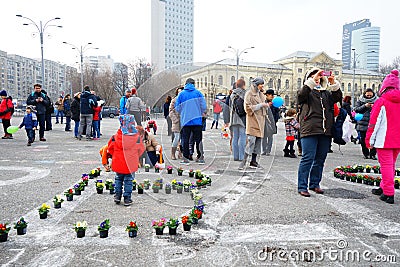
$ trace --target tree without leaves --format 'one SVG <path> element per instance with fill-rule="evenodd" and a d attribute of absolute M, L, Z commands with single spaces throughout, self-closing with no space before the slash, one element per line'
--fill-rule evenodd
<path fill-rule="evenodd" d="M 386 74 L 390 73 L 391 70 L 395 69 L 399 69 L 400 65 L 400 56 L 396 56 L 391 64 L 381 64 L 379 67 L 379 72 L 386 75 Z"/>

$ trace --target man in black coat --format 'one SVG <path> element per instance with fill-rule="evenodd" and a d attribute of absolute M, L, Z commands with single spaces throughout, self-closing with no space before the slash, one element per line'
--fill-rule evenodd
<path fill-rule="evenodd" d="M 42 86 L 39 84 L 35 84 L 34 87 L 34 91 L 28 96 L 27 101 L 27 105 L 32 105 L 36 108 L 37 113 L 36 113 L 39 125 L 39 133 L 40 141 L 46 141 L 45 137 L 44 139 L 45 123 L 46 109 L 49 104 L 48 98 L 47 98 L 45 94 L 42 93 Z"/>
<path fill-rule="evenodd" d="M 97 107 L 97 97 L 90 92 L 90 88 L 86 85 L 84 88 L 84 90 L 81 95 L 80 100 L 80 113 L 81 111 L 80 119 L 79 134 L 78 139 L 81 140 L 83 132 L 83 130 L 86 126 L 86 138 L 87 140 L 91 140 L 90 136 L 91 134 L 91 129 L 93 117 L 93 112 L 94 114 L 93 107 Z"/>

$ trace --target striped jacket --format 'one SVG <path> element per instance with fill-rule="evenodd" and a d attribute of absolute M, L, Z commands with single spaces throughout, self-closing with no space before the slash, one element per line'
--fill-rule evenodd
<path fill-rule="evenodd" d="M 298 132 L 298 128 L 299 130 L 300 125 L 297 121 L 296 118 L 292 117 L 285 117 L 284 122 L 285 120 L 285 126 L 286 134 L 287 138 L 289 136 L 293 136 L 297 138 Z"/>

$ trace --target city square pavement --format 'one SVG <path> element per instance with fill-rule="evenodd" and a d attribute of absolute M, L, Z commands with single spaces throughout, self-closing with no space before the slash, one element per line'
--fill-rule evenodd
<path fill-rule="evenodd" d="M 210 122 L 204 135 L 205 166 L 193 162 L 188 166 L 182 166 L 185 170 L 183 177 L 166 174 L 165 169 L 158 175 L 152 169 L 147 174 L 142 168 L 135 174 L 138 181 L 148 178 L 152 181 L 160 175 L 166 182 L 175 178 L 195 180 L 188 177 L 188 169 L 201 170 L 212 178 L 212 186 L 200 190 L 206 205 L 204 214 L 198 225 L 193 225 L 191 232 L 184 232 L 180 224 L 177 236 L 169 236 L 167 228 L 163 236 L 156 236 L 151 226 L 152 219 L 179 217 L 188 213 L 194 203 L 188 193 L 168 195 L 162 190 L 157 194 L 148 189 L 142 196 L 133 191 L 133 206 L 116 205 L 107 190 L 104 194 L 97 194 L 92 179 L 81 196 L 75 196 L 73 202 L 64 202 L 61 209 L 53 209 L 52 198 L 70 188 L 80 179 L 82 174 L 101 166 L 99 150 L 117 129 L 119 124 L 117 119 L 104 119 L 101 124 L 102 138 L 97 141 L 79 141 L 73 138 L 73 133 L 64 131 L 64 124 L 53 124 L 53 130 L 45 133 L 48 142 L 36 142 L 28 148 L 25 131 L 20 129 L 14 136 L 14 140 L 0 140 L 0 182 L 1 196 L 0 223 L 7 222 L 12 226 L 22 215 L 29 223 L 26 235 L 19 236 L 14 229 L 10 230 L 8 241 L 0 244 L 0 266 L 220 266 L 394 266 L 400 263 L 400 196 L 396 196 L 394 205 L 385 204 L 370 192 L 373 187 L 341 180 L 333 177 L 333 169 L 339 165 L 369 164 L 374 165 L 377 161 L 363 159 L 360 146 L 349 143 L 339 149 L 337 145 L 332 145 L 333 153 L 328 155 L 321 185 L 325 190 L 325 195 L 317 195 L 312 192 L 310 198 L 301 197 L 297 192 L 297 173 L 299 158 L 284 158 L 282 150 L 285 143 L 283 122 L 279 122 L 271 156 L 261 156 L 260 162 L 264 169 L 238 171 L 239 162 L 235 162 L 230 154 L 229 141 L 222 138 L 220 130 L 210 130 Z M 162 144 L 166 152 L 166 165 L 180 166 L 178 160 L 171 161 L 169 156 L 170 138 L 166 133 L 165 119 L 157 119 L 159 130 L 156 137 Z M 73 227 L 74 222 L 86 220 L 89 225 L 84 238 L 77 239 Z M 100 238 L 96 227 L 105 219 L 110 219 L 111 227 L 108 238 Z M 124 227 L 132 220 L 136 221 L 139 227 L 138 236 L 130 239 Z M 40 220 L 37 209 L 43 203 L 48 203 L 51 207 L 48 219 Z M 113 173 L 102 172 L 100 179 L 113 178 Z M 13 117 L 12 125 L 19 124 L 22 117 Z"/>

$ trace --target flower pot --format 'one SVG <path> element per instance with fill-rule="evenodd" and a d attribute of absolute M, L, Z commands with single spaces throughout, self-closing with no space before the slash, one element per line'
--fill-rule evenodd
<path fill-rule="evenodd" d="M 190 173 L 189 171 L 189 177 L 193 177 L 192 178 L 194 177 L 194 173 Z"/>
<path fill-rule="evenodd" d="M 143 194 L 144 193 L 144 189 L 142 188 L 138 188 L 138 194 Z"/>
<path fill-rule="evenodd" d="M 103 194 L 103 189 L 101 189 L 97 188 L 96 191 L 97 189 L 97 194 Z"/>
<path fill-rule="evenodd" d="M 362 183 L 363 180 L 358 178 L 357 179 L 357 183 Z"/>
<path fill-rule="evenodd" d="M 150 185 L 145 185 L 144 188 L 146 190 L 148 190 Z"/>
<path fill-rule="evenodd" d="M 167 189 L 166 187 L 165 192 L 167 194 L 171 194 L 171 190 L 172 192 L 171 188 L 169 188 Z"/>
<path fill-rule="evenodd" d="M 153 188 L 153 193 L 159 193 L 159 188 Z"/>
<path fill-rule="evenodd" d="M 198 224 L 198 218 L 192 218 L 192 223 L 194 224 Z"/>
<path fill-rule="evenodd" d="M 151 168 L 146 168 L 145 166 L 145 172 L 149 172 L 149 169 Z"/>
<path fill-rule="evenodd" d="M 136 184 L 133 184 L 132 190 L 135 191 L 136 191 Z"/>
<path fill-rule="evenodd" d="M 183 172 L 178 172 L 178 176 L 182 176 L 183 174 Z"/>
<path fill-rule="evenodd" d="M 175 190 L 176 190 L 176 185 L 174 184 L 172 184 L 172 189 Z"/>
<path fill-rule="evenodd" d="M 81 195 L 81 190 L 75 189 L 74 191 L 74 195 Z"/>
<path fill-rule="evenodd" d="M 110 194 L 115 194 L 115 190 L 114 189 L 110 189 L 109 193 L 110 191 Z"/>
<path fill-rule="evenodd" d="M 25 235 L 27 231 L 27 227 L 23 227 L 25 228 L 17 228 L 17 235 Z"/>
<path fill-rule="evenodd" d="M 73 195 L 68 195 L 70 196 L 66 196 L 66 200 L 69 201 L 73 201 Z"/>
<path fill-rule="evenodd" d="M 46 219 L 48 215 L 48 213 L 46 212 L 38 214 L 40 215 L 40 219 Z"/>
<path fill-rule="evenodd" d="M 105 184 L 106 191 L 107 190 L 109 190 L 109 184 Z"/>
<path fill-rule="evenodd" d="M 378 174 L 379 173 L 378 170 L 374 170 L 376 169 L 373 170 L 375 174 Z"/>
<path fill-rule="evenodd" d="M 77 234 L 77 238 L 81 238 L 85 237 L 85 230 L 79 230 L 75 233 Z"/>
<path fill-rule="evenodd" d="M 163 189 L 163 183 L 160 183 L 160 189 Z"/>
<path fill-rule="evenodd" d="M 94 179 L 94 175 L 90 174 L 89 175 L 89 179 Z"/>
<path fill-rule="evenodd" d="M 394 187 L 396 188 L 394 189 L 399 189 L 399 187 L 400 187 L 398 183 L 395 183 Z"/>
<path fill-rule="evenodd" d="M 155 168 L 155 173 L 159 173 L 159 169 L 157 168 Z"/>
<path fill-rule="evenodd" d="M 191 225 L 189 224 L 183 224 L 183 227 L 184 231 L 190 231 L 191 229 Z"/>
<path fill-rule="evenodd" d="M 103 230 L 105 231 L 99 231 L 100 237 L 101 238 L 107 238 L 108 236 L 108 230 Z"/>
<path fill-rule="evenodd" d="M 137 231 L 135 230 L 130 231 L 128 232 L 128 236 L 131 238 L 133 238 L 137 236 Z"/>
<path fill-rule="evenodd" d="M 155 228 L 156 231 L 156 235 L 163 235 L 164 228 Z"/>
<path fill-rule="evenodd" d="M 183 192 L 183 188 L 182 187 L 178 187 L 177 189 L 177 193 L 181 193 L 180 194 Z"/>
<path fill-rule="evenodd" d="M 169 228 L 169 235 L 176 235 L 177 231 L 177 230 L 176 226 L 175 228 Z"/>
<path fill-rule="evenodd" d="M 2 233 L 4 234 L 0 234 L 0 242 L 6 242 L 8 238 L 8 233 Z"/>
<path fill-rule="evenodd" d="M 351 177 L 347 176 L 346 179 L 346 181 L 350 181 L 351 179 Z"/>
<path fill-rule="evenodd" d="M 87 185 L 88 187 L 88 180 L 86 180 L 84 182 L 86 187 Z"/>
<path fill-rule="evenodd" d="M 184 186 L 184 192 L 189 192 L 190 190 L 191 189 L 187 186 Z"/>
<path fill-rule="evenodd" d="M 371 169 L 366 169 L 366 173 L 370 173 L 371 171 Z"/>
<path fill-rule="evenodd" d="M 167 172 L 168 174 L 172 174 L 172 169 L 168 169 Z"/>
<path fill-rule="evenodd" d="M 376 186 L 380 187 L 378 186 L 380 186 L 380 181 L 375 181 Z"/>
<path fill-rule="evenodd" d="M 398 170 L 396 170 L 396 176 L 400 176 L 400 171 Z"/>
<path fill-rule="evenodd" d="M 60 209 L 61 207 L 61 202 L 57 203 L 54 203 L 54 208 L 56 209 Z"/>

